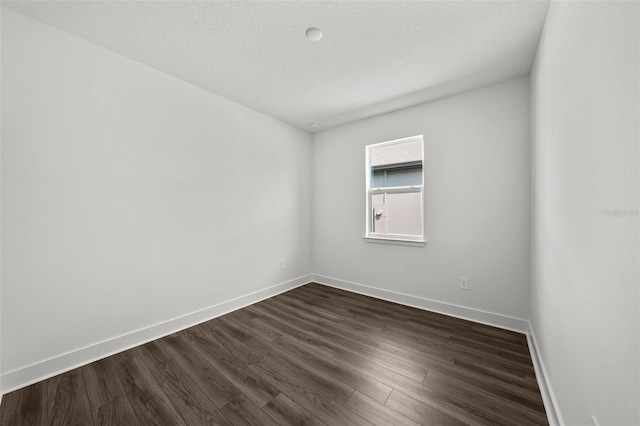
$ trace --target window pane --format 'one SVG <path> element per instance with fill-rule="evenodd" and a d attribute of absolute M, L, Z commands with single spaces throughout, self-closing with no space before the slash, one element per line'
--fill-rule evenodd
<path fill-rule="evenodd" d="M 422 223 L 421 192 L 408 192 L 406 193 L 378 194 L 372 195 L 372 232 L 379 234 L 390 234 L 422 236 Z"/>
<path fill-rule="evenodd" d="M 387 187 L 406 186 L 415 186 L 422 185 L 422 167 L 417 168 L 399 169 L 391 169 L 387 170 L 387 176 L 386 185 Z"/>
<path fill-rule="evenodd" d="M 397 187 L 400 186 L 417 186 L 422 185 L 422 166 L 413 166 L 415 167 L 396 168 L 392 167 L 381 170 L 373 170 L 371 178 L 371 188 Z"/>
<path fill-rule="evenodd" d="M 377 170 L 379 171 L 374 171 L 372 172 L 371 183 L 371 187 L 374 188 L 381 188 L 386 186 L 385 181 L 385 171 L 381 170 Z"/>
<path fill-rule="evenodd" d="M 386 218 L 384 200 L 384 194 L 376 194 L 372 196 L 372 212 L 371 216 L 372 220 L 371 228 L 371 232 L 378 233 L 386 233 Z"/>
<path fill-rule="evenodd" d="M 414 140 L 406 142 L 388 145 L 374 146 L 370 149 L 370 164 L 372 168 L 377 168 L 381 166 L 393 164 L 404 164 L 416 162 L 422 162 L 422 140 Z"/>

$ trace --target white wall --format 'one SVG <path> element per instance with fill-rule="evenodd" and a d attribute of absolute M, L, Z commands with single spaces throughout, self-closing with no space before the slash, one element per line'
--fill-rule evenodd
<path fill-rule="evenodd" d="M 2 364 L 1 360 L 2 356 L 2 253 L 2 246 L 1 242 L 2 228 L 1 211 L 2 213 L 2 198 L 1 169 L 2 165 L 0 160 L 0 402 L 2 398 Z M 2 53 L 2 32 L 0 27 L 0 82 L 2 78 L 2 67 L 1 63 Z M 0 159 L 2 156 L 2 115 L 0 112 Z M 2 88 L 0 83 L 0 110 L 1 112 L 2 98 Z M 0 6 L 0 24 L 2 21 L 2 14 L 3 8 Z"/>
<path fill-rule="evenodd" d="M 567 425 L 589 425 L 593 414 L 601 425 L 640 425 L 639 318 L 638 224 L 639 86 L 639 4 L 635 2 L 553 2 L 550 8 L 532 76 L 532 94 L 534 118 L 533 167 L 533 250 L 531 308 L 532 326 L 562 418 Z M 633 210 L 636 216 L 606 217 L 606 210 Z"/>
<path fill-rule="evenodd" d="M 408 109 L 357 122 L 315 134 L 313 142 L 313 243 L 314 273 L 383 289 L 519 318 L 528 318 L 528 293 L 530 274 L 530 118 L 529 79 L 524 77 Z M 425 144 L 425 236 L 430 240 L 424 248 L 378 244 L 364 241 L 365 219 L 365 145 L 411 136 L 423 133 Z M 459 290 L 460 276 L 470 277 L 470 291 Z"/>
<path fill-rule="evenodd" d="M 2 21 L 2 341 L 2 371 L 6 373 L 93 344 L 304 275 L 310 272 L 310 171 L 311 137 L 305 132 L 3 8 Z M 287 270 L 280 270 L 280 259 L 287 259 Z"/>

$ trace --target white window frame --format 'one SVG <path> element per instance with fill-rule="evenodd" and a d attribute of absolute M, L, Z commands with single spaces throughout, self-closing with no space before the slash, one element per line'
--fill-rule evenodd
<path fill-rule="evenodd" d="M 365 169 L 366 183 L 365 194 L 366 200 L 365 235 L 364 239 L 368 242 L 376 242 L 392 244 L 419 246 L 424 246 L 426 241 L 424 235 L 424 142 L 423 135 L 417 135 L 415 136 L 374 144 L 367 145 L 365 151 Z M 371 149 L 396 144 L 415 141 L 417 140 L 421 141 L 421 161 L 422 185 L 376 188 L 371 188 L 371 165 L 370 161 L 371 155 Z M 386 234 L 378 234 L 371 232 L 373 219 L 372 214 L 372 197 L 374 194 L 387 193 L 405 193 L 409 192 L 420 192 L 421 216 L 421 235 Z"/>

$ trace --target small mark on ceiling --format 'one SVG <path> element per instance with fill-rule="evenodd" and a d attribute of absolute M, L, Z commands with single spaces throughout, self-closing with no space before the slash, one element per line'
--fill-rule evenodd
<path fill-rule="evenodd" d="M 311 27 L 306 30 L 305 34 L 308 39 L 313 42 L 318 41 L 322 38 L 323 35 L 321 30 L 317 28 L 313 27 Z"/>

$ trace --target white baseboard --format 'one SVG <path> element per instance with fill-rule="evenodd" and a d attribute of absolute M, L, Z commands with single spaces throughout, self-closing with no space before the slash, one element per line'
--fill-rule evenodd
<path fill-rule="evenodd" d="M 308 283 L 312 281 L 312 275 L 307 275 L 254 292 L 190 313 L 153 325 L 93 344 L 2 374 L 1 380 L 2 386 L 1 394 L 7 393 L 106 357 L 185 329 L 271 297 Z"/>
<path fill-rule="evenodd" d="M 374 287 L 330 277 L 314 274 L 312 277 L 314 282 L 344 290 L 369 296 L 417 308 L 471 321 L 525 334 L 529 331 L 529 324 L 527 320 L 462 306 L 397 292 Z"/>
<path fill-rule="evenodd" d="M 537 380 L 550 426 L 562 426 L 565 424 L 563 420 L 553 391 L 551 385 L 543 360 L 539 351 L 539 347 L 536 340 L 534 330 L 529 320 L 528 322 L 529 330 L 527 334 L 528 343 L 533 364 Z"/>

